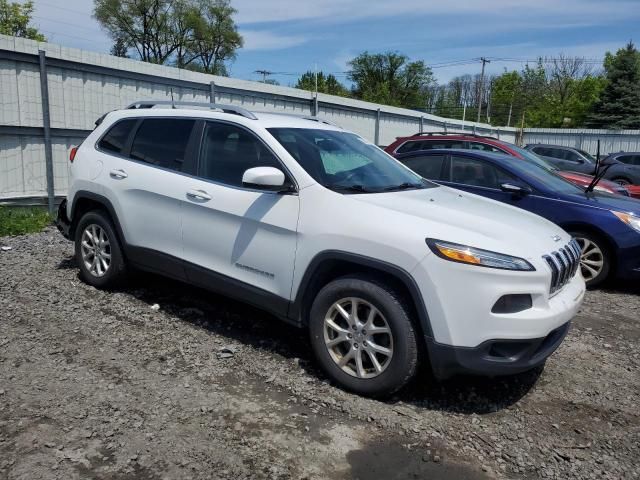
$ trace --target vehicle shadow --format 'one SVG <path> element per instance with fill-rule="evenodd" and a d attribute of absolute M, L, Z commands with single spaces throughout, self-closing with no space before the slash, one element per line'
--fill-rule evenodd
<path fill-rule="evenodd" d="M 640 295 L 640 283 L 631 281 L 614 280 L 605 284 L 605 285 L 600 288 L 602 291 L 610 293 L 625 294 Z"/>
<path fill-rule="evenodd" d="M 306 332 L 281 321 L 269 314 L 251 306 L 175 280 L 144 272 L 134 272 L 127 284 L 117 291 L 128 294 L 149 305 L 158 304 L 163 311 L 184 321 L 231 340 L 289 359 L 298 358 L 298 364 L 305 372 L 321 381 L 330 381 L 315 363 Z M 410 384 L 391 398 L 383 401 L 391 406 L 400 402 L 419 408 L 469 414 L 484 414 L 499 411 L 516 403 L 534 386 L 543 369 L 539 369 L 518 375 L 494 378 L 462 376 L 443 381 L 436 381 L 427 368 L 423 368 Z M 58 267 L 64 269 L 75 268 L 75 259 L 71 257 L 61 261 Z"/>

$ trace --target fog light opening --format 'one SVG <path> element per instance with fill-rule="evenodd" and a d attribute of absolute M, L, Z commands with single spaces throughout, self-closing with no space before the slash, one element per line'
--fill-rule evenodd
<path fill-rule="evenodd" d="M 511 314 L 520 312 L 532 308 L 532 297 L 528 294 L 512 294 L 503 296 L 493 305 L 491 312 L 497 314 Z"/>

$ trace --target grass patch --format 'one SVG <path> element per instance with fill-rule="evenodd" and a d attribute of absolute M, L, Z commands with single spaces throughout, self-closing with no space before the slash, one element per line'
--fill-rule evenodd
<path fill-rule="evenodd" d="M 0 237 L 11 235 L 17 235 L 38 232 L 48 225 L 52 223 L 53 219 L 49 214 L 46 208 L 42 207 L 16 207 L 0 206 Z"/>

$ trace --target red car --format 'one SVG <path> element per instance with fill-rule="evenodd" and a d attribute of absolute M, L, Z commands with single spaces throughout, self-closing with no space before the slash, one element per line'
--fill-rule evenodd
<path fill-rule="evenodd" d="M 421 150 L 438 149 L 468 149 L 494 152 L 506 154 L 523 160 L 527 159 L 536 163 L 543 163 L 555 169 L 552 165 L 532 152 L 496 138 L 471 134 L 426 133 L 422 132 L 410 137 L 400 137 L 384 150 L 393 156 L 404 153 Z M 640 187 L 622 186 L 610 181 L 602 179 L 596 187 L 597 190 L 640 198 Z M 593 176 L 577 172 L 557 171 L 560 176 L 581 187 L 586 187 L 593 181 Z"/>

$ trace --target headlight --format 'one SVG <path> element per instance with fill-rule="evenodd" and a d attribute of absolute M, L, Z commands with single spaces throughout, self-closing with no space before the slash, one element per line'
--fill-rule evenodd
<path fill-rule="evenodd" d="M 511 256 L 463 245 L 432 239 L 426 239 L 426 243 L 435 254 L 444 259 L 455 262 L 492 268 L 508 270 L 525 271 L 534 271 L 535 269 L 529 262 L 521 258 Z"/>
<path fill-rule="evenodd" d="M 622 221 L 635 230 L 640 232 L 640 218 L 634 215 L 615 211 L 611 212 Z"/>

